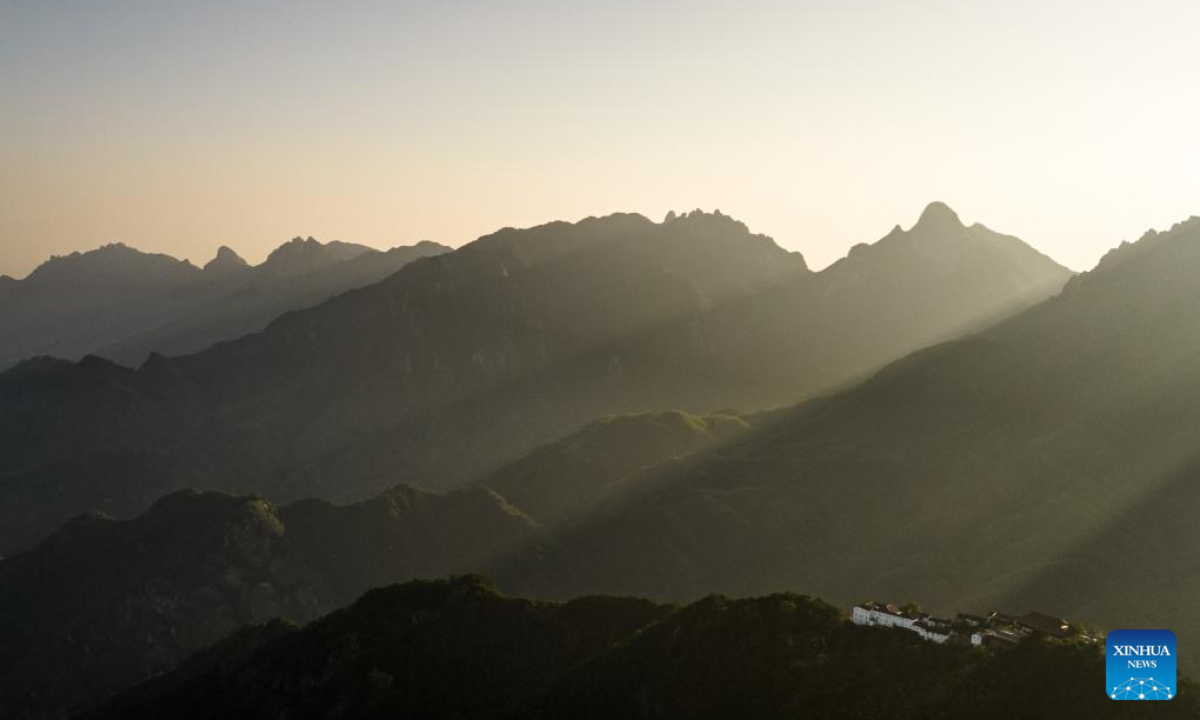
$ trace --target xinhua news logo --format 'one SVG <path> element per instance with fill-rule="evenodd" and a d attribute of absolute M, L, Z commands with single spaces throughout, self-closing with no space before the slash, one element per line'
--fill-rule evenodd
<path fill-rule="evenodd" d="M 1110 699 L 1142 701 L 1149 700 L 1171 700 L 1177 692 L 1176 653 L 1176 635 L 1168 630 L 1115 630 L 1108 634 L 1106 640 L 1106 690 Z"/>

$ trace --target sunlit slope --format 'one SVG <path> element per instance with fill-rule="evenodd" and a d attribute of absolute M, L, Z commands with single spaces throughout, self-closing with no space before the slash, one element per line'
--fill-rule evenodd
<path fill-rule="evenodd" d="M 562 534 L 563 549 L 534 574 L 525 569 L 502 578 L 504 587 L 560 595 L 602 590 L 686 599 L 714 591 L 752 593 L 800 585 L 842 602 L 870 597 L 919 598 L 932 608 L 1047 607 L 1109 627 L 1173 627 L 1186 647 L 1200 648 L 1200 631 L 1187 608 L 1200 576 L 1189 569 L 1189 544 L 1200 538 L 1187 519 L 1199 512 L 1194 487 L 1200 429 L 1200 220 L 1192 220 L 1112 252 L 1096 270 L 1073 280 L 1061 295 L 981 334 L 927 349 L 895 363 L 852 391 L 806 404 L 722 448 L 662 467 L 648 489 L 585 525 Z"/>
<path fill-rule="evenodd" d="M 43 360 L 27 362 L 0 376 L 0 429 L 10 441 L 0 447 L 0 552 L 24 547 L 68 516 L 91 507 L 126 516 L 178 486 L 257 492 L 279 500 L 318 495 L 337 500 L 363 499 L 400 481 L 437 489 L 462 484 L 606 414 L 677 408 L 692 413 L 780 406 L 839 384 L 913 349 L 1058 291 L 1069 272 L 1012 238 L 961 225 L 949 210 L 933 205 L 910 232 L 897 231 L 826 272 L 811 274 L 801 258 L 725 215 L 695 212 L 660 224 L 632 214 L 496 232 L 454 252 L 414 262 L 382 282 L 278 319 L 263 331 L 192 356 L 170 359 L 156 356 L 135 372 L 91 357 L 72 365 Z"/>

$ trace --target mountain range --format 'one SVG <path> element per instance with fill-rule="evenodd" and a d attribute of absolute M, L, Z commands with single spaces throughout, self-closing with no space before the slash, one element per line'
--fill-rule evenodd
<path fill-rule="evenodd" d="M 368 498 L 401 482 L 436 490 L 464 486 L 601 416 L 678 408 L 695 414 L 784 406 L 854 381 L 896 357 L 985 324 L 1056 294 L 1072 273 L 1014 238 L 962 223 L 949 208 L 935 202 L 909 231 L 897 229 L 818 274 L 801 258 L 721 213 L 690 212 L 659 223 L 631 214 L 493 233 L 455 251 L 414 261 L 375 285 L 344 293 L 308 309 L 286 313 L 260 331 L 191 355 L 169 358 L 157 352 L 135 370 L 90 355 L 75 363 L 44 358 L 26 360 L 0 375 L 0 433 L 10 439 L 0 450 L 0 553 L 29 547 L 70 516 L 94 508 L 122 518 L 132 516 L 166 493 L 185 487 L 259 493 L 279 502 L 314 496 L 344 503 Z"/>
<path fill-rule="evenodd" d="M 1200 393 L 1200 221 L 1197 217 L 1110 252 L 1094 270 L 1071 279 L 1060 294 L 977 333 L 921 350 L 884 368 L 858 386 L 784 410 L 731 441 L 643 474 L 636 488 L 608 507 L 558 533 L 530 568 L 528 557 L 496 580 L 511 592 L 565 598 L 597 591 L 684 600 L 712 592 L 753 595 L 782 587 L 814 588 L 834 602 L 847 603 L 867 597 L 920 597 L 930 609 L 1049 606 L 1105 627 L 1162 627 L 1178 633 L 1185 668 L 1194 668 L 1200 629 L 1189 601 L 1200 589 L 1186 559 L 1200 535 L 1195 527 Z"/>
<path fill-rule="evenodd" d="M 581 655 L 559 658 L 555 673 L 514 662 L 510 696 L 489 685 L 462 698 L 495 697 L 495 716 L 654 716 L 697 712 L 678 692 L 717 648 L 672 644 L 690 632 L 671 623 L 695 611 L 709 630 L 731 609 L 800 601 L 771 594 L 799 588 L 844 606 L 870 597 L 916 599 L 935 612 L 1044 608 L 1103 627 L 1165 627 L 1179 635 L 1181 669 L 1195 673 L 1200 631 L 1187 601 L 1197 589 L 1185 560 L 1193 543 L 1200 395 L 1200 217 L 1122 245 L 1076 277 L 1014 239 L 961 223 L 949 208 L 934 203 L 909 232 L 898 229 L 820 273 L 723 214 L 690 213 L 659 223 L 625 215 L 497 233 L 453 252 L 414 262 L 384 281 L 275 320 L 264 331 L 186 358 L 153 357 L 137 370 L 99 359 L 26 361 L 0 376 L 0 428 L 10 437 L 0 498 L 17 554 L 0 565 L 0 701 L 43 718 L 103 704 L 98 717 L 157 717 L 168 707 L 231 713 L 230 699 L 277 714 L 371 698 L 359 714 L 455 706 L 442 696 L 393 694 L 384 676 L 399 677 L 440 633 L 393 636 L 397 656 L 337 654 L 344 643 L 394 627 L 373 601 L 397 597 L 404 629 L 443 610 L 405 603 L 466 597 L 530 608 L 573 607 L 504 599 L 475 579 L 387 589 L 320 620 L 376 586 L 483 571 L 508 593 L 551 600 L 607 595 L 636 596 L 637 621 Z M 948 653 L 915 678 L 909 714 L 935 716 L 924 678 L 1006 694 L 990 668 L 1059 667 L 1064 688 L 1091 676 L 1087 652 L 1038 646 L 984 660 Z M 822 702 L 811 688 L 757 685 L 770 674 L 759 669 L 745 680 L 781 708 Z M 458 636 L 439 659 L 451 675 L 486 654 Z M 130 520 L 85 513 L 37 542 L 64 514 L 104 505 Z M 305 692 L 313 666 L 333 672 L 327 694 Z M 380 669 L 382 686 L 358 686 L 362 661 Z M 1046 707 L 998 705 L 999 712 L 1035 717 Z M 172 490 L 188 485 L 263 494 L 244 495 Z M 673 657 L 684 663 L 678 676 L 656 672 Z M 892 687 L 891 670 L 873 677 L 870 688 Z M 648 705 L 621 706 L 621 697 L 657 698 Z M 762 601 L 701 600 L 715 592 Z M 283 615 L 310 627 L 276 623 L 252 627 Z M 298 466 L 291 459 L 310 453 L 322 461 Z"/>
<path fill-rule="evenodd" d="M 116 242 L 88 252 L 49 259 L 22 280 L 7 278 L 0 285 L 0 368 L 6 368 L 21 359 L 44 355 L 75 360 L 92 353 L 133 367 L 141 364 L 152 351 L 167 355 L 187 354 L 259 330 L 281 313 L 314 305 L 344 291 L 374 283 L 415 259 L 450 250 L 431 241 L 381 252 L 365 246 L 337 241 L 326 243 L 298 237 L 274 250 L 263 264 L 251 267 L 229 247 L 222 246 L 214 259 L 201 268 L 165 255 L 144 253 Z"/>

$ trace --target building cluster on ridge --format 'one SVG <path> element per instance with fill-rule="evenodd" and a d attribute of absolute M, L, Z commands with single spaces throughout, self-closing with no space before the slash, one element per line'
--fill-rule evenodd
<path fill-rule="evenodd" d="M 954 642 L 979 646 L 1012 645 L 1027 637 L 1037 634 L 1058 638 L 1064 638 L 1078 633 L 1066 620 L 1035 611 L 1016 616 L 991 611 L 986 617 L 958 612 L 954 620 L 932 616 L 911 605 L 901 607 L 894 604 L 869 601 L 852 607 L 850 616 L 853 623 L 864 626 L 898 627 L 914 632 L 927 641 L 938 643 Z"/>

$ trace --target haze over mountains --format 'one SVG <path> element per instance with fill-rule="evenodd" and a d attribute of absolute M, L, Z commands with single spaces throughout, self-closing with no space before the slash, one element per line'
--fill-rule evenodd
<path fill-rule="evenodd" d="M 163 255 L 143 253 L 119 243 L 48 260 L 23 279 L 5 278 L 0 287 L 0 369 L 23 359 L 44 354 L 72 360 L 93 353 L 133 367 L 142 363 L 150 352 L 172 355 L 186 354 L 259 330 L 279 314 L 316 304 L 340 292 L 375 282 L 415 259 L 450 250 L 429 241 L 383 252 L 350 243 L 296 238 L 274 250 L 263 264 L 251 267 L 231 249 L 224 246 L 203 268 Z"/>
<path fill-rule="evenodd" d="M 0 449 L 0 552 L 27 547 L 69 516 L 93 507 L 128 517 L 172 489 L 191 487 L 257 492 L 280 501 L 315 495 L 344 502 L 369 497 L 401 481 L 433 489 L 458 486 L 605 414 L 676 408 L 699 412 L 781 406 L 859 377 L 888 360 L 1053 295 L 1071 273 L 1014 238 L 961 224 L 950 209 L 934 203 L 909 232 L 898 230 L 820 273 L 809 271 L 802 258 L 722 214 L 693 212 L 658 223 L 631 214 L 494 233 L 451 253 L 411 263 L 383 281 L 278 319 L 262 331 L 191 356 L 170 359 L 157 355 L 135 371 L 90 356 L 75 364 L 46 360 L 26 361 L 0 376 L 0 430 L 14 441 Z"/>
<path fill-rule="evenodd" d="M 1200 573 L 1192 564 L 1200 539 L 1200 220 L 1200 206 L 1200 111 L 1193 74 L 1200 3 L 1054 5 L 1045 3 L 444 3 L 416 1 L 352 3 L 0 3 L 0 690 L 2 720 L 1200 720 Z"/>
<path fill-rule="evenodd" d="M 1200 539 L 1195 528 L 1200 390 L 1200 219 L 1195 218 L 1109 253 L 1096 269 L 1071 280 L 1062 293 L 985 331 L 914 353 L 846 392 L 798 406 L 733 442 L 659 469 L 621 503 L 560 534 L 537 572 L 523 564 L 498 579 L 513 592 L 565 597 L 596 590 L 685 599 L 714 591 L 748 595 L 779 587 L 819 588 L 822 595 L 840 604 L 868 597 L 920 598 L 927 608 L 1050 607 L 1104 627 L 1167 627 L 1178 633 L 1186 667 L 1194 669 L 1200 631 L 1190 600 L 1200 589 L 1184 558 Z"/>
<path fill-rule="evenodd" d="M 248 623 L 283 615 L 306 623 L 350 602 L 372 586 L 484 571 L 508 593 L 553 600 L 599 594 L 688 601 L 716 593 L 767 596 L 784 588 L 816 593 L 840 606 L 868 598 L 918 600 L 935 612 L 1038 609 L 1103 627 L 1170 627 L 1179 636 L 1181 669 L 1195 670 L 1200 631 L 1189 600 L 1200 589 L 1185 557 L 1200 542 L 1194 439 L 1200 429 L 1200 217 L 1111 251 L 1093 271 L 1074 276 L 1020 242 L 930 205 L 910 231 L 898 230 L 813 274 L 799 258 L 721 214 L 691 213 L 654 223 L 638 215 L 501 231 L 459 250 L 414 262 L 380 283 L 283 316 L 262 332 L 180 359 L 155 356 L 137 371 L 91 357 L 78 363 L 33 360 L 0 375 L 0 532 L 10 550 L 30 547 L 59 520 L 90 506 L 129 516 L 183 485 L 263 495 L 172 494 L 132 521 L 78 517 L 28 551 L 0 562 L 0 695 L 51 717 L 65 708 L 88 708 Z M 144 718 L 152 708 L 191 704 L 195 688 L 238 684 L 237 698 L 276 686 L 277 643 L 317 653 L 327 636 L 275 625 L 242 635 L 104 711 Z M 652 681 L 654 661 L 621 654 L 508 702 L 536 716 Z M 622 663 L 645 662 L 637 677 L 620 675 Z"/>
<path fill-rule="evenodd" d="M 641 468 L 724 441 L 750 427 L 743 420 L 727 416 L 700 418 L 672 412 L 602 419 L 487 476 L 476 486 L 444 495 L 401 485 L 368 500 L 341 507 L 313 497 L 280 508 L 261 498 L 183 491 L 161 499 L 139 517 L 124 522 L 89 513 L 72 520 L 32 550 L 0 562 L 0 678 L 0 706 L 25 708 L 31 717 L 58 716 L 70 709 L 90 706 L 144 678 L 172 669 L 194 651 L 220 640 L 243 624 L 284 616 L 303 623 L 347 604 L 371 588 L 418 578 L 484 570 L 499 560 L 554 541 L 545 530 L 619 494 Z M 501 488 L 538 515 L 530 516 L 490 488 Z"/>
<path fill-rule="evenodd" d="M 0 612 L 7 641 L 0 648 L 0 666 L 11 679 L 0 696 L 38 716 L 92 705 L 146 677 L 167 670 L 244 623 L 285 615 L 303 622 L 340 607 L 372 587 L 415 578 L 485 570 L 539 594 L 561 596 L 578 580 L 560 573 L 591 532 L 634 498 L 654 498 L 662 477 L 753 441 L 790 416 L 786 410 L 748 415 L 728 408 L 770 408 L 830 390 L 905 352 L 985 324 L 1055 293 L 1071 274 L 1016 239 L 962 224 L 950 209 L 935 202 L 908 232 L 898 229 L 818 274 L 800 258 L 720 213 L 690 213 L 657 223 L 630 214 L 495 233 L 457 251 L 414 262 L 382 282 L 274 320 L 264 331 L 185 358 L 155 354 L 136 371 L 91 355 L 77 363 L 44 358 L 23 362 L 0 376 L 0 431 L 15 441 L 0 448 L 0 532 L 7 552 L 30 546 L 67 517 L 94 507 L 125 517 L 154 507 L 127 523 L 89 514 L 72 521 L 33 549 L 0 563 Z M 289 255 L 329 249 L 352 254 L 356 248 L 294 241 L 265 264 L 286 276 Z M 267 494 L 265 499 L 168 492 L 188 486 Z M 230 253 L 221 253 L 203 272 L 247 273 Z M 645 547 L 647 564 L 664 551 L 689 564 L 695 544 L 684 548 Z M 600 552 L 594 580 L 602 585 L 611 569 Z M 708 416 L 644 411 L 671 407 L 709 412 Z"/>

